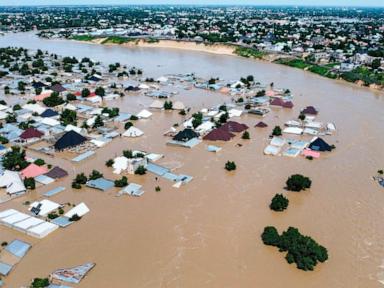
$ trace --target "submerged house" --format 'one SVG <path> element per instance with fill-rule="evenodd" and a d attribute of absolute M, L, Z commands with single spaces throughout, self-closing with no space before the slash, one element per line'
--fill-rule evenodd
<path fill-rule="evenodd" d="M 194 138 L 198 138 L 199 136 L 199 134 L 192 130 L 193 129 L 187 128 L 182 131 L 181 131 L 174 136 L 173 139 L 174 141 L 185 142 L 186 142 Z"/>
<path fill-rule="evenodd" d="M 311 106 L 308 106 L 302 110 L 301 113 L 308 115 L 317 115 L 318 113 L 317 109 L 315 107 Z"/>
<path fill-rule="evenodd" d="M 332 151 L 332 150 L 334 147 L 325 142 L 322 138 L 319 137 L 314 140 L 314 141 L 309 144 L 309 147 L 311 150 L 323 152 L 326 151 Z"/>
<path fill-rule="evenodd" d="M 23 181 L 20 176 L 18 172 L 13 171 L 5 170 L 3 174 L 0 177 L 0 187 L 5 188 L 7 193 L 12 195 L 13 194 L 21 194 L 26 192 L 26 188 Z"/>
<path fill-rule="evenodd" d="M 58 150 L 63 150 L 72 147 L 77 146 L 83 143 L 87 140 L 85 137 L 78 133 L 72 130 L 66 133 L 59 139 L 58 139 L 54 145 L 55 149 Z"/>
<path fill-rule="evenodd" d="M 44 136 L 44 133 L 43 133 L 35 128 L 31 128 L 33 127 L 27 129 L 21 134 L 20 135 L 21 140 L 28 142 L 34 141 L 39 139 L 40 138 Z"/>
<path fill-rule="evenodd" d="M 216 128 L 203 137 L 203 140 L 214 141 L 229 141 L 236 135 L 224 129 Z"/>

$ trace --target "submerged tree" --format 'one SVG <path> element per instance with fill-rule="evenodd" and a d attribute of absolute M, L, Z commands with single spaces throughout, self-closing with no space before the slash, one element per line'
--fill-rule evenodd
<path fill-rule="evenodd" d="M 234 161 L 227 161 L 225 165 L 225 169 L 228 171 L 231 171 L 236 170 L 236 165 Z"/>
<path fill-rule="evenodd" d="M 289 201 L 286 197 L 281 194 L 276 194 L 272 199 L 271 203 L 270 204 L 270 209 L 276 211 L 282 211 L 286 209 L 288 207 Z"/>
<path fill-rule="evenodd" d="M 287 187 L 286 185 L 287 190 L 292 191 L 299 192 L 308 188 L 308 190 L 311 186 L 312 181 L 307 177 L 304 176 L 300 174 L 294 174 L 287 179 L 286 183 Z"/>

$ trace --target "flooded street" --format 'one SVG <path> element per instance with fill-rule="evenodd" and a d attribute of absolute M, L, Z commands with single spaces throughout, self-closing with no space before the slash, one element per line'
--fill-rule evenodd
<path fill-rule="evenodd" d="M 223 148 L 218 154 L 207 152 L 205 141 L 192 149 L 167 146 L 163 133 L 176 123 L 183 123 L 183 118 L 176 112 L 155 111 L 151 119 L 138 121 L 136 126 L 146 134 L 140 138 L 119 138 L 97 151 L 95 156 L 76 164 L 64 159 L 45 157 L 46 161 L 60 166 L 68 171 L 70 176 L 18 199 L 0 205 L 0 210 L 13 208 L 25 211 L 24 201 L 39 198 L 41 194 L 57 186 L 66 186 L 65 191 L 51 198 L 58 203 L 78 203 L 84 201 L 91 210 L 81 221 L 67 228 L 58 230 L 41 241 L 0 225 L 0 241 L 18 238 L 33 244 L 32 249 L 7 279 L 7 288 L 21 287 L 35 277 L 45 277 L 58 268 L 75 266 L 87 262 L 95 262 L 96 266 L 77 287 L 88 288 L 100 287 L 171 288 L 222 287 L 321 288 L 327 287 L 366 288 L 383 287 L 379 280 L 384 278 L 384 233 L 384 190 L 370 178 L 384 165 L 384 112 L 384 94 L 337 81 L 333 81 L 302 71 L 279 65 L 231 56 L 158 48 L 130 48 L 89 44 L 63 40 L 42 40 L 30 33 L 19 33 L 0 37 L 0 46 L 20 46 L 31 49 L 40 49 L 65 56 L 87 57 L 106 63 L 118 62 L 143 69 L 145 77 L 157 77 L 165 74 L 195 72 L 197 76 L 236 80 L 243 76 L 254 75 L 256 81 L 290 89 L 294 97 L 295 107 L 289 111 L 275 109 L 262 120 L 270 126 L 264 130 L 253 127 L 261 119 L 248 114 L 233 120 L 248 124 L 251 140 L 242 140 L 240 135 L 226 143 L 215 143 Z M 142 197 L 115 197 L 117 189 L 104 193 L 93 189 L 71 190 L 71 183 L 75 174 L 99 169 L 107 178 L 118 179 L 105 165 L 105 161 L 121 154 L 124 149 L 143 150 L 166 155 L 159 163 L 178 168 L 177 172 L 193 176 L 194 180 L 179 189 L 172 188 L 172 183 L 163 179 L 156 180 L 153 174 L 128 177 L 129 181 L 143 185 L 145 193 Z M 304 158 L 274 157 L 262 155 L 271 130 L 275 125 L 283 126 L 285 121 L 297 118 L 299 111 L 310 104 L 319 109 L 318 121 L 335 122 L 338 133 L 325 139 L 337 149 L 322 156 L 319 160 L 309 161 Z M 278 227 L 280 232 L 291 226 L 299 228 L 302 233 L 310 236 L 328 249 L 329 261 L 317 266 L 314 272 L 304 272 L 286 263 L 283 253 L 262 243 L 260 235 L 266 225 Z M 197 89 L 183 90 L 171 100 L 180 100 L 194 111 L 206 107 L 232 101 L 229 96 Z M 150 104 L 153 98 L 130 95 L 108 103 L 124 112 L 136 113 Z M 313 184 L 311 189 L 300 193 L 284 192 L 283 188 L 289 175 L 299 173 L 311 177 Z M 272 212 L 268 206 L 272 197 L 282 192 L 288 195 L 290 202 L 288 210 L 281 213 Z M 239 168 L 234 172 L 227 172 L 223 165 L 229 160 L 234 160 Z M 161 187 L 161 192 L 155 192 L 156 185 Z"/>

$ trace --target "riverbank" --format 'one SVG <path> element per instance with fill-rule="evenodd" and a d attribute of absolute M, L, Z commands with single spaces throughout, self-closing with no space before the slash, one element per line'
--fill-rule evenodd
<path fill-rule="evenodd" d="M 332 71 L 333 65 L 323 66 L 308 63 L 303 60 L 289 57 L 284 55 L 267 53 L 250 48 L 243 47 L 230 44 L 217 43 L 209 44 L 190 41 L 176 40 L 159 40 L 154 38 L 142 39 L 132 39 L 120 37 L 111 37 L 97 38 L 85 36 L 70 40 L 81 42 L 112 46 L 134 47 L 174 49 L 201 52 L 219 55 L 237 56 L 239 57 L 255 59 L 274 63 L 304 70 L 328 79 L 341 81 L 345 83 L 348 83 L 378 91 L 383 91 L 384 87 L 376 83 L 370 83 L 366 81 L 363 81 L 362 77 L 353 72 L 341 73 L 335 73 Z"/>

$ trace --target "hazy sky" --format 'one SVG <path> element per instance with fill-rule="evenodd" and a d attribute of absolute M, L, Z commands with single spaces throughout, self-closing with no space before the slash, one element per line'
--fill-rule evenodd
<path fill-rule="evenodd" d="M 223 0 L 219 1 L 215 0 L 158 0 L 106 0 L 66 0 L 62 1 L 56 0 L 0 0 L 0 5 L 68 5 L 91 4 L 168 4 L 198 4 L 202 5 L 207 4 L 223 4 L 227 5 L 230 4 L 239 5 L 243 4 L 262 5 L 282 5 L 286 4 L 291 5 L 320 5 L 327 6 L 325 5 L 334 6 L 377 6 L 384 7 L 384 0 L 321 0 L 323 1 L 315 0 L 243 0 Z"/>

